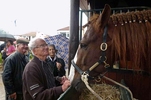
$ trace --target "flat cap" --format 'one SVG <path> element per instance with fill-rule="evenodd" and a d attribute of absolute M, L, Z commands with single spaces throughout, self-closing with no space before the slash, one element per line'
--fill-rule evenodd
<path fill-rule="evenodd" d="M 28 44 L 29 42 L 27 39 L 23 38 L 18 38 L 16 41 L 17 44 L 21 43 Z"/>

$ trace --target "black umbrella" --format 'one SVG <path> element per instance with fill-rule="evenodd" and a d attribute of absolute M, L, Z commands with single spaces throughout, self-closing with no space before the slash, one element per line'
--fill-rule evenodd
<path fill-rule="evenodd" d="M 4 41 L 11 40 L 15 41 L 16 40 L 14 36 L 13 35 L 6 32 L 2 30 L 0 30 L 0 41 Z"/>

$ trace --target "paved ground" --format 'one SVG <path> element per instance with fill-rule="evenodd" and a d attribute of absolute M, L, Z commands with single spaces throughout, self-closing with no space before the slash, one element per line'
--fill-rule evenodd
<path fill-rule="evenodd" d="M 1 76 L 2 72 L 1 67 L 0 69 L 0 100 L 5 100 L 5 95 L 4 86 L 2 80 L 2 74 Z"/>

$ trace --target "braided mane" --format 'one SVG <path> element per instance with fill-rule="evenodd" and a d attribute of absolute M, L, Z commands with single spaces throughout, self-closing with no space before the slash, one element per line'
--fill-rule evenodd
<path fill-rule="evenodd" d="M 113 54 L 109 54 L 111 55 L 111 59 L 122 61 L 121 66 L 127 67 L 127 69 L 140 70 L 144 70 L 148 72 L 151 72 L 151 51 L 150 53 L 151 47 L 151 10 L 144 10 L 142 11 L 133 11 L 131 12 L 114 14 L 110 16 L 110 19 L 108 23 L 108 34 L 112 40 L 112 52 L 114 52 Z M 100 28 L 96 22 L 99 17 L 99 15 L 98 14 L 94 14 L 91 18 L 89 22 L 84 26 L 89 26 L 93 27 L 93 30 L 90 31 L 96 31 L 94 32 L 90 32 L 90 34 L 86 35 L 85 34 L 84 40 L 88 43 L 91 41 L 95 41 L 98 36 L 96 33 L 100 32 Z M 128 65 L 129 63 L 130 61 L 130 66 Z"/>

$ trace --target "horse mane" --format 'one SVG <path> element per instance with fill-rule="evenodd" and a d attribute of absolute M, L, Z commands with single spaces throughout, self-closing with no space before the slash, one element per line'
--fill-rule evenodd
<path fill-rule="evenodd" d="M 149 72 L 151 72 L 151 51 L 150 53 L 151 47 L 151 10 L 144 10 L 142 11 L 134 11 L 123 13 L 112 14 L 110 17 L 108 24 L 108 26 L 113 28 L 112 31 L 112 33 L 108 31 L 108 36 L 113 36 L 109 38 L 113 39 L 112 40 L 112 51 L 110 52 L 115 52 L 111 57 L 111 59 L 122 61 L 123 66 L 129 66 L 127 65 L 130 61 L 131 67 L 126 68 L 128 69 L 139 70 L 143 70 Z M 98 14 L 94 14 L 91 18 L 89 22 L 84 26 L 89 26 L 90 24 L 93 28 L 93 32 L 90 32 L 90 34 L 86 34 L 84 38 L 86 38 L 84 40 L 88 42 L 94 41 L 99 36 L 96 33 L 100 32 L 100 27 L 96 24 L 96 20 L 100 17 L 99 16 Z"/>
<path fill-rule="evenodd" d="M 118 32 L 116 32 L 116 29 L 113 36 L 113 44 L 117 44 L 113 46 L 115 46 L 117 53 L 118 51 L 119 59 L 122 61 L 124 61 L 124 65 L 128 64 L 127 63 L 126 61 L 131 61 L 131 68 L 137 70 L 144 70 L 146 71 L 151 70 L 151 69 L 148 68 L 151 66 L 150 62 L 151 60 L 150 55 L 151 57 L 151 53 L 149 51 L 151 47 L 150 42 L 151 44 L 149 37 L 150 39 L 151 29 L 151 24 L 149 20 L 148 21 L 149 17 L 150 10 L 145 10 L 147 11 L 135 11 L 113 15 L 111 17 L 115 16 L 118 23 L 114 26 L 121 30 Z M 114 21 L 116 20 L 111 20 Z"/>

